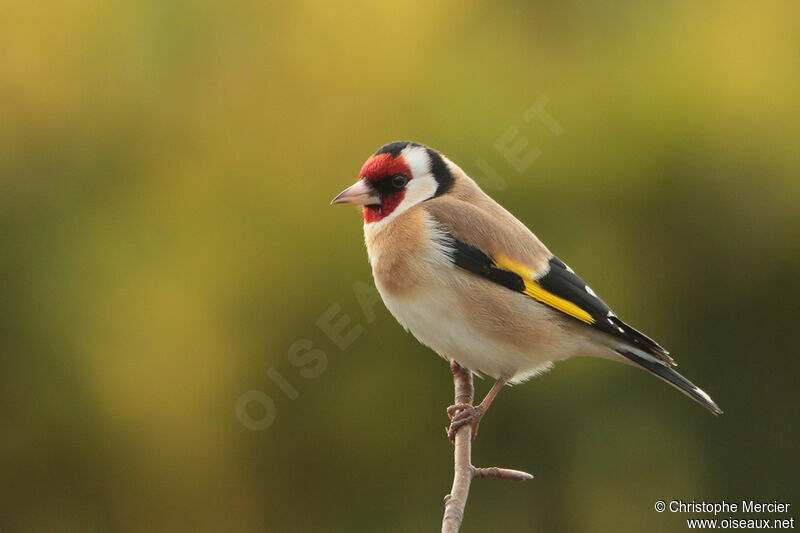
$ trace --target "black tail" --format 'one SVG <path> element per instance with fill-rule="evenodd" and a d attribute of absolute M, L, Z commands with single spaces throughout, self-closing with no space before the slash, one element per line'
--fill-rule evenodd
<path fill-rule="evenodd" d="M 644 357 L 624 348 L 615 348 L 619 354 L 641 366 L 673 386 L 705 407 L 717 416 L 723 413 L 723 412 L 710 397 L 710 396 L 680 374 L 662 363 Z"/>

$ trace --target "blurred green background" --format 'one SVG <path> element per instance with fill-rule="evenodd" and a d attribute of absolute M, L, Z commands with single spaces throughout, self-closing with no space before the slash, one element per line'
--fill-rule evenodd
<path fill-rule="evenodd" d="M 687 516 L 653 511 L 657 500 L 779 499 L 799 507 L 798 341 L 800 270 L 800 12 L 793 2 L 548 3 L 440 2 L 158 2 L 0 2 L 0 321 L 2 348 L 0 379 L 0 529 L 5 532 L 437 531 L 452 477 L 452 449 L 443 432 L 453 384 L 446 364 L 399 327 L 380 303 L 365 314 L 353 289 L 372 284 L 357 210 L 327 205 L 331 198 L 354 180 L 363 161 L 383 143 L 406 138 L 432 145 L 462 166 L 578 271 L 623 317 L 670 348 L 684 374 L 710 392 L 727 414 L 718 419 L 646 373 L 603 361 L 572 359 L 528 384 L 504 391 L 481 426 L 473 461 L 530 470 L 537 479 L 521 485 L 485 480 L 474 483 L 462 531 L 683 531 Z M 494 146 L 504 134 L 524 140 L 541 155 L 519 173 Z M 326 357 L 315 378 L 291 363 L 289 348 L 303 338 Z M 343 350 L 316 324 L 325 314 L 358 329 Z M 562 134 L 522 115 L 543 97 Z M 482 159 L 503 179 L 480 180 Z"/>

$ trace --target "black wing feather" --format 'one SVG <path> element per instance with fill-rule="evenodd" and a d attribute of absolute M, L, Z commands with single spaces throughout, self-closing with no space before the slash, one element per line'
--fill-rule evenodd
<path fill-rule="evenodd" d="M 593 327 L 611 335 L 631 343 L 646 352 L 669 364 L 674 364 L 667 351 L 650 338 L 625 323 L 614 314 L 609 306 L 593 293 L 586 283 L 579 277 L 562 261 L 554 256 L 549 260 L 550 268 L 547 274 L 538 280 L 539 284 L 548 291 L 560 297 L 573 303 L 590 314 L 595 321 Z"/>
<path fill-rule="evenodd" d="M 487 255 L 479 249 L 475 247 L 462 242 L 448 234 L 452 244 L 453 250 L 453 262 L 458 266 L 497 283 L 517 292 L 523 292 L 525 289 L 525 283 L 521 276 L 513 272 L 497 267 L 493 260 Z"/>

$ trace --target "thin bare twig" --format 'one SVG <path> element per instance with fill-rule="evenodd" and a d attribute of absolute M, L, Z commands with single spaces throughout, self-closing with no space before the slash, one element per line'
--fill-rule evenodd
<path fill-rule="evenodd" d="M 462 520 L 471 482 L 473 477 L 473 468 L 471 464 L 471 427 L 467 425 L 458 430 L 455 437 L 454 450 L 454 476 L 452 488 L 446 500 L 445 509 L 442 525 L 442 533 L 455 533 L 459 530 Z M 474 398 L 474 392 L 473 377 L 471 372 L 460 367 L 454 360 L 450 365 L 453 373 L 455 392 L 455 404 L 467 404 L 472 405 Z"/>
<path fill-rule="evenodd" d="M 454 449 L 454 476 L 452 488 L 449 495 L 445 499 L 445 510 L 442 525 L 442 533 L 457 533 L 461 525 L 472 479 L 490 477 L 513 481 L 522 481 L 532 479 L 532 475 L 521 471 L 494 467 L 484 468 L 477 468 L 471 465 L 471 449 L 472 441 L 471 428 L 468 424 L 458 430 L 455 436 Z M 473 404 L 474 396 L 473 377 L 471 371 L 461 368 L 454 360 L 450 365 L 453 375 L 455 391 L 455 404 Z"/>

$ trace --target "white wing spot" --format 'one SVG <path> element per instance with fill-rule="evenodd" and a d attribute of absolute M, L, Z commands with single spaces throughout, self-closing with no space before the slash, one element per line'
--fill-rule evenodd
<path fill-rule="evenodd" d="M 705 399 L 710 402 L 712 402 L 712 400 L 708 394 L 706 393 L 701 389 L 697 387 L 695 387 L 694 391 Z"/>
<path fill-rule="evenodd" d="M 597 298 L 597 296 L 595 292 L 587 285 L 585 285 L 585 291 L 593 297 Z"/>
<path fill-rule="evenodd" d="M 607 314 L 608 317 L 611 318 L 615 317 L 616 316 L 614 312 L 611 310 L 609 310 Z"/>

